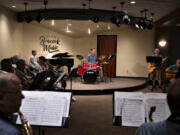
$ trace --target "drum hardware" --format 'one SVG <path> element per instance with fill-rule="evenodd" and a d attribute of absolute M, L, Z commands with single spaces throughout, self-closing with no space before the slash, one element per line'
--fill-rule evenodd
<path fill-rule="evenodd" d="M 81 61 L 82 60 L 85 58 L 81 55 L 76 55 L 76 58 Z"/>

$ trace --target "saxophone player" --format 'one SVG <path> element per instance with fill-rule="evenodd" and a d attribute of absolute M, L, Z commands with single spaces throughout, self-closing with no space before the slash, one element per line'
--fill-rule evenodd
<path fill-rule="evenodd" d="M 19 109 L 21 105 L 21 101 L 24 97 L 24 96 L 21 92 L 21 83 L 19 79 L 14 74 L 8 73 L 0 73 L 0 135 L 22 135 L 20 131 L 14 126 L 8 118 L 10 116 L 14 113 L 17 112 L 19 112 Z"/>

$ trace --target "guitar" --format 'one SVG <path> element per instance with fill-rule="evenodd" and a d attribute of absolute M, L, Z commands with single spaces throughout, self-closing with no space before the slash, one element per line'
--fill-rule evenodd
<path fill-rule="evenodd" d="M 147 68 L 149 72 L 150 73 L 154 72 L 155 68 L 156 69 L 155 65 L 150 63 L 151 64 L 148 64 Z M 169 58 L 167 57 L 166 57 L 162 59 L 162 64 Z"/>

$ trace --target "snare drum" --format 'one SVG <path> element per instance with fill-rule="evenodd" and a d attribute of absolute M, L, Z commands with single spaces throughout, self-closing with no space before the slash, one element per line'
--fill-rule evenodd
<path fill-rule="evenodd" d="M 85 83 L 94 83 L 97 79 L 97 73 L 93 70 L 88 70 L 84 73 L 83 78 Z"/>

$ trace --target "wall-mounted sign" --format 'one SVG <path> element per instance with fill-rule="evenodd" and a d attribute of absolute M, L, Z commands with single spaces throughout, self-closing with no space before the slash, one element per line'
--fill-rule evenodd
<path fill-rule="evenodd" d="M 50 53 L 58 52 L 59 51 L 58 47 L 60 46 L 60 42 L 58 37 L 56 36 L 40 36 L 40 44 L 43 48 L 43 51 L 46 51 Z"/>

